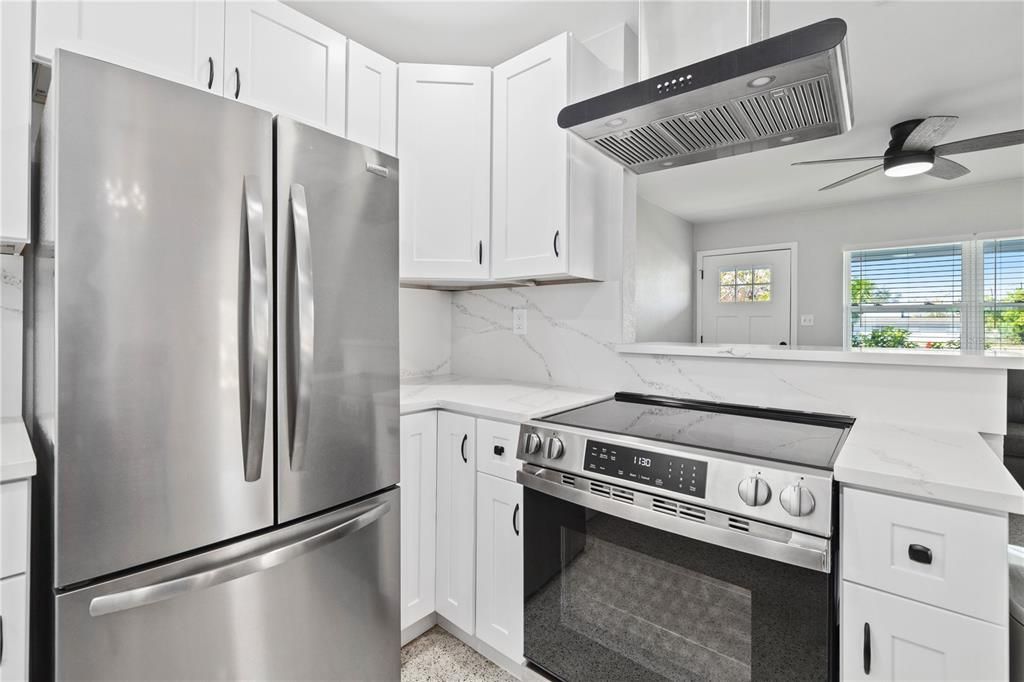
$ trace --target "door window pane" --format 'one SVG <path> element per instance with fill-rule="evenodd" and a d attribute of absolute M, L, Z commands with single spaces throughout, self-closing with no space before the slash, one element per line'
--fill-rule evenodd
<path fill-rule="evenodd" d="M 771 300 L 771 269 L 767 267 L 742 267 L 733 269 L 721 270 L 719 274 L 720 293 L 719 302 L 724 303 L 732 303 L 767 302 Z"/>

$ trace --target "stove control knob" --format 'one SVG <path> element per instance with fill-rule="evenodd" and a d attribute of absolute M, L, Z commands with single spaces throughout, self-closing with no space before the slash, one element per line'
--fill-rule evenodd
<path fill-rule="evenodd" d="M 740 498 L 746 505 L 754 507 L 767 504 L 771 497 L 771 489 L 767 482 L 762 478 L 758 476 L 751 476 L 742 480 L 738 486 L 738 493 Z"/>
<path fill-rule="evenodd" d="M 535 433 L 529 432 L 525 434 L 524 443 L 524 454 L 529 455 L 537 454 L 540 451 L 542 444 L 541 438 Z"/>
<path fill-rule="evenodd" d="M 546 459 L 559 459 L 564 453 L 564 447 L 562 441 L 556 437 L 550 437 L 547 441 L 545 455 Z"/>
<path fill-rule="evenodd" d="M 785 511 L 792 516 L 797 517 L 807 516 L 812 513 L 815 507 L 815 501 L 813 495 L 809 489 L 803 486 L 799 482 L 785 488 L 780 495 L 780 502 Z"/>

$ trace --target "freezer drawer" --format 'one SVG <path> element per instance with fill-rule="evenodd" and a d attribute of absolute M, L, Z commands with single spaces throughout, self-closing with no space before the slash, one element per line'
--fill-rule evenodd
<path fill-rule="evenodd" d="M 56 600 L 57 644 L 56 678 L 81 680 L 220 679 L 284 679 L 395 680 L 399 679 L 399 491 L 395 489 L 364 501 L 212 551 L 95 586 L 59 595 Z"/>

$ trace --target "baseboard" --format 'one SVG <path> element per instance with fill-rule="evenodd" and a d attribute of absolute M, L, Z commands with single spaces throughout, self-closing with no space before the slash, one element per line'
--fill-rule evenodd
<path fill-rule="evenodd" d="M 414 639 L 420 636 L 436 624 L 438 617 L 435 611 L 416 621 L 402 630 L 401 637 L 401 645 L 404 646 Z"/>
<path fill-rule="evenodd" d="M 519 680 L 523 680 L 526 670 L 524 661 L 517 662 L 495 649 L 475 636 L 466 632 L 444 617 L 439 614 L 434 614 L 438 625 L 495 664 Z"/>

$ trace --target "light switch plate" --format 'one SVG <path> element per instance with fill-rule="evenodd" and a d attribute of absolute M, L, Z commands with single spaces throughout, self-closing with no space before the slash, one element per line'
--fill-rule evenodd
<path fill-rule="evenodd" d="M 800 314 L 800 326 L 814 326 L 814 314 Z"/>
<path fill-rule="evenodd" d="M 513 308 L 513 320 L 512 325 L 514 334 L 521 335 L 525 335 L 527 332 L 527 309 L 521 308 Z"/>

